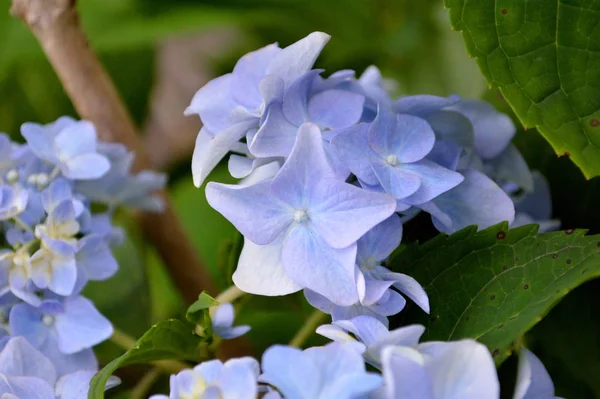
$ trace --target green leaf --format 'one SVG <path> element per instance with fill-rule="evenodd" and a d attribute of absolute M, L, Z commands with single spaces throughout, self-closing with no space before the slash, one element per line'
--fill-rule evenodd
<path fill-rule="evenodd" d="M 421 246 L 410 246 L 393 258 L 390 263 L 392 268 L 412 276 L 424 287 L 430 297 L 431 314 L 423 318 L 423 312 L 409 311 L 407 317 L 427 326 L 424 340 L 454 340 L 468 337 L 476 339 L 487 345 L 499 364 L 511 353 L 514 343 L 531 328 L 567 293 L 585 281 L 600 275 L 600 236 L 585 236 L 585 230 L 571 230 L 536 235 L 537 225 L 530 225 L 508 230 L 506 222 L 478 232 L 474 226 L 466 228 L 450 236 L 440 235 Z"/>
<path fill-rule="evenodd" d="M 152 361 L 170 359 L 190 360 L 195 362 L 199 361 L 200 348 L 203 343 L 203 339 L 193 333 L 193 326 L 178 320 L 173 319 L 160 322 L 152 327 L 139 339 L 135 345 L 121 356 L 113 360 L 94 376 L 90 384 L 88 399 L 104 399 L 104 388 L 109 377 L 120 367 L 131 364 L 147 363 Z"/>
<path fill-rule="evenodd" d="M 208 341 L 212 340 L 212 326 L 211 317 L 209 311 L 210 307 L 218 306 L 220 303 L 213 298 L 204 290 L 199 296 L 199 298 L 191 305 L 189 307 L 186 313 L 186 319 L 197 326 L 195 332 Z"/>
<path fill-rule="evenodd" d="M 477 58 L 479 66 L 490 85 L 498 86 L 526 128 L 536 126 L 558 154 L 568 154 L 588 178 L 600 175 L 600 63 L 600 30 L 597 25 L 600 14 L 600 0 L 566 0 L 481 0 L 477 1 L 457 0 L 445 0 L 445 4 L 450 10 L 450 17 L 453 28 L 461 31 L 469 53 Z"/>

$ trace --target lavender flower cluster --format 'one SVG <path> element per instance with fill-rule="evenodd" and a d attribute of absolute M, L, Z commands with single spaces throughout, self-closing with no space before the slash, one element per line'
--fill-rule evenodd
<path fill-rule="evenodd" d="M 425 329 L 422 325 L 411 325 L 390 331 L 383 323 L 369 316 L 360 316 L 320 326 L 316 332 L 335 341 L 321 347 L 314 347 L 304 350 L 276 344 L 265 351 L 261 363 L 250 357 L 231 359 L 224 363 L 218 360 L 205 361 L 192 369 L 184 370 L 170 378 L 171 395 L 154 395 L 149 399 L 207 399 L 211 398 L 234 399 L 333 399 L 496 399 L 500 397 L 500 386 L 493 358 L 485 346 L 473 340 L 463 340 L 451 342 L 418 342 Z M 545 368 L 536 356 L 522 347 L 513 399 L 555 399 L 553 384 Z M 366 363 L 372 366 L 375 371 L 368 371 Z"/>
<path fill-rule="evenodd" d="M 111 223 L 116 206 L 122 205 L 158 212 L 162 207 L 162 201 L 151 193 L 165 185 L 165 176 L 146 171 L 133 176 L 130 171 L 134 155 L 120 144 L 98 143 L 94 126 L 89 122 L 63 117 L 48 125 L 25 123 L 20 130 L 27 144 L 13 143 L 6 134 L 0 134 L 0 225 L 3 241 L 0 257 L 0 394 L 2 398 L 78 399 L 85 397 L 91 378 L 99 368 L 92 347 L 113 335 L 113 325 L 81 293 L 88 281 L 106 280 L 117 272 L 118 266 L 110 248 L 123 240 L 123 231 Z"/>
<path fill-rule="evenodd" d="M 505 220 L 515 226 L 538 221 L 546 229 L 556 228 L 557 222 L 550 219 L 550 197 L 544 177 L 531 171 L 511 141 L 516 130 L 510 118 L 483 101 L 425 95 L 407 96 L 392 100 L 376 67 L 370 67 L 357 79 L 351 70 L 338 71 L 324 79 L 322 70 L 311 68 L 330 36 L 318 31 L 283 49 L 274 44 L 242 56 L 231 73 L 212 80 L 197 92 L 185 113 L 199 115 L 204 125 L 197 138 L 192 167 L 194 182 L 198 187 L 222 158 L 231 151 L 228 163 L 231 176 L 243 179 L 235 186 L 210 182 L 206 187 L 207 201 L 241 232 L 246 240 L 232 281 L 242 290 L 254 294 L 276 296 L 303 290 L 310 304 L 332 315 L 334 321 L 368 314 L 387 325 L 387 317 L 399 313 L 407 303 L 401 293 L 429 312 L 427 295 L 415 279 L 389 270 L 382 264 L 401 243 L 402 224 L 422 211 L 430 214 L 436 229 L 449 234 L 472 224 L 482 229 Z"/>
<path fill-rule="evenodd" d="M 514 227 L 535 222 L 545 231 L 557 228 L 560 223 L 550 218 L 550 198 L 547 183 L 541 174 L 531 171 L 512 142 L 516 129 L 510 118 L 483 101 L 425 95 L 391 98 L 378 68 L 370 67 L 357 79 L 353 71 L 342 70 L 323 78 L 323 71 L 312 67 L 330 37 L 318 31 L 283 49 L 275 43 L 241 57 L 231 73 L 212 80 L 197 92 L 185 114 L 198 114 L 204 125 L 197 138 L 192 167 L 195 186 L 199 187 L 227 153 L 229 172 L 241 182 L 231 185 L 209 182 L 205 192 L 210 205 L 227 218 L 244 235 L 244 246 L 232 281 L 244 292 L 275 297 L 303 290 L 307 300 L 315 307 L 331 315 L 334 323 L 317 328 L 318 333 L 338 342 L 304 350 L 275 345 L 264 353 L 261 365 L 250 358 L 206 362 L 171 377 L 171 398 L 256 398 L 262 391 L 268 399 L 341 398 L 429 399 L 446 398 L 499 398 L 500 390 L 493 359 L 486 347 L 472 340 L 418 343 L 425 327 L 413 325 L 390 331 L 388 317 L 403 310 L 407 297 L 429 313 L 427 292 L 412 277 L 389 270 L 384 262 L 401 243 L 403 224 L 421 212 L 430 213 L 433 224 L 440 232 L 451 233 L 473 224 L 482 229 L 506 220 Z M 523 347 L 514 398 L 554 398 L 554 387 L 541 362 Z M 366 362 L 382 373 L 366 371 Z"/>

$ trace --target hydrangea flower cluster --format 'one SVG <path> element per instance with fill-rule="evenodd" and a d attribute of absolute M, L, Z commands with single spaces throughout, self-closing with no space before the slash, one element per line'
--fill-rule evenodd
<path fill-rule="evenodd" d="M 500 397 L 500 386 L 493 358 L 485 346 L 473 340 L 418 343 L 425 329 L 422 325 L 411 325 L 391 331 L 381 322 L 371 316 L 359 316 L 355 318 L 320 326 L 317 332 L 335 341 L 324 346 L 301 350 L 290 346 L 274 345 L 264 352 L 261 363 L 250 357 L 231 359 L 224 363 L 218 360 L 205 361 L 192 369 L 184 370 L 170 378 L 170 395 L 154 395 L 150 399 L 185 399 L 190 398 L 257 399 L 261 393 L 268 399 L 443 399 L 492 399 Z M 534 354 L 522 347 L 514 399 L 540 398 L 554 399 L 554 386 L 544 367 Z M 365 362 L 374 367 L 377 371 L 368 371 Z"/>
<path fill-rule="evenodd" d="M 132 176 L 130 169 L 134 155 L 121 144 L 98 143 L 94 126 L 90 122 L 64 117 L 48 125 L 25 123 L 20 130 L 27 144 L 13 143 L 6 134 L 0 134 L 0 226 L 2 230 L 3 248 L 0 252 L 0 329 L 1 369 L 0 396 L 27 398 L 82 398 L 98 365 L 92 347 L 110 337 L 113 332 L 112 324 L 81 293 L 88 281 L 106 280 L 116 273 L 118 266 L 110 247 L 119 244 L 124 236 L 122 230 L 111 223 L 116 206 L 124 205 L 147 210 L 161 210 L 161 199 L 151 194 L 166 183 L 164 175 L 147 172 Z M 103 208 L 103 212 L 92 212 L 92 204 Z"/>
<path fill-rule="evenodd" d="M 408 297 L 429 313 L 427 294 L 414 278 L 388 270 L 383 263 L 400 244 L 403 224 L 421 212 L 430 213 L 435 228 L 449 234 L 473 224 L 482 229 L 506 220 L 514 226 L 536 222 L 545 230 L 556 228 L 558 222 L 550 219 L 550 193 L 542 176 L 531 171 L 511 141 L 516 130 L 510 118 L 483 101 L 426 95 L 406 96 L 394 99 L 385 90 L 382 77 L 376 67 L 370 67 L 357 79 L 353 71 L 342 70 L 323 78 L 323 71 L 312 66 L 330 37 L 326 33 L 316 32 L 283 49 L 273 44 L 242 56 L 231 73 L 212 80 L 196 93 L 185 114 L 198 114 L 204 125 L 197 138 L 192 165 L 195 186 L 200 186 L 219 161 L 231 152 L 227 166 L 232 176 L 243 180 L 233 185 L 209 182 L 205 192 L 210 205 L 226 217 L 244 236 L 244 246 L 232 281 L 242 290 L 254 294 L 276 296 L 303 290 L 310 304 L 342 321 L 360 315 L 371 315 L 387 325 L 387 318 L 403 310 Z"/>

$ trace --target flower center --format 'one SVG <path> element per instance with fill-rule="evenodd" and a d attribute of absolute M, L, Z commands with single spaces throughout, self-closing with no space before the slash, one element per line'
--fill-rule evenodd
<path fill-rule="evenodd" d="M 45 326 L 50 327 L 54 324 L 55 319 L 53 316 L 49 315 L 44 315 L 42 318 L 42 322 Z"/>
<path fill-rule="evenodd" d="M 392 154 L 389 154 L 386 159 L 386 163 L 391 166 L 395 166 L 398 165 L 398 158 L 396 155 Z"/>
<path fill-rule="evenodd" d="M 308 219 L 308 215 L 306 210 L 304 209 L 299 209 L 295 211 L 293 217 L 294 217 L 294 221 L 298 223 L 303 223 Z"/>

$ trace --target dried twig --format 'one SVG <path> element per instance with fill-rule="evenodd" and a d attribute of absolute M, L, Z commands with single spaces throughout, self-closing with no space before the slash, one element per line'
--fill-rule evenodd
<path fill-rule="evenodd" d="M 103 140 L 123 143 L 130 149 L 136 152 L 134 170 L 149 169 L 153 166 L 136 131 L 137 130 L 112 82 L 91 48 L 81 27 L 75 7 L 75 0 L 13 0 L 11 12 L 17 17 L 23 20 L 37 38 L 81 117 L 95 123 L 99 135 Z M 173 280 L 188 302 L 194 301 L 203 289 L 214 293 L 214 288 L 208 273 L 199 260 L 171 206 L 169 199 L 163 191 L 163 196 L 167 205 L 165 212 L 160 214 L 142 213 L 139 218 L 143 232 L 155 247 L 167 266 Z"/>

